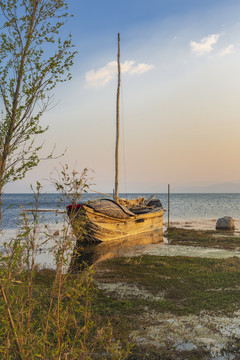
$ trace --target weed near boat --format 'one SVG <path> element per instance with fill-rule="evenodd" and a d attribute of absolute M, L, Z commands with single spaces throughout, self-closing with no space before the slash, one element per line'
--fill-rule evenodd
<path fill-rule="evenodd" d="M 76 274 L 68 273 L 69 256 L 72 252 L 76 240 L 71 231 L 71 224 L 70 220 L 64 223 L 57 234 L 46 224 L 44 237 L 39 236 L 39 227 L 38 202 L 41 186 L 38 182 L 35 194 L 35 205 L 30 214 L 23 211 L 19 223 L 19 230 L 17 236 L 11 239 L 3 245 L 0 257 L 0 359 L 57 359 L 72 360 L 77 359 L 85 360 L 90 359 L 126 359 L 130 349 L 129 341 L 122 345 L 118 339 L 114 337 L 111 324 L 105 317 L 101 317 L 92 310 L 92 303 L 96 289 L 92 278 L 93 274 L 92 268 L 86 268 Z M 63 182 L 55 184 L 59 191 L 75 201 L 79 200 L 84 189 L 88 187 L 86 180 L 86 170 L 79 178 L 75 171 L 69 174 L 66 167 L 61 173 Z M 51 241 L 51 249 L 54 259 L 54 269 L 40 269 L 36 256 L 39 250 L 47 241 Z M 84 235 L 84 225 L 81 231 Z"/>

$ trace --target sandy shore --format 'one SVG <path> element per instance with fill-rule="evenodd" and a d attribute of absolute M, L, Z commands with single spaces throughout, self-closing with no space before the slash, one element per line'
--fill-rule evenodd
<path fill-rule="evenodd" d="M 188 229 L 205 230 L 215 230 L 216 222 L 217 222 L 217 218 L 215 219 L 203 219 L 185 220 L 179 219 L 171 221 L 170 222 L 170 226 L 173 227 L 179 227 Z M 240 237 L 240 219 L 234 219 L 235 227 L 235 233 L 234 231 L 235 237 L 238 233 Z M 164 223 L 165 228 L 167 228 L 167 222 Z"/>

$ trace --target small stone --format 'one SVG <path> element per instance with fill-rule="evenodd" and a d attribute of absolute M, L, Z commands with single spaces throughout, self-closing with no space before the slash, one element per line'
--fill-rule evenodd
<path fill-rule="evenodd" d="M 216 226 L 216 230 L 234 230 L 235 228 L 234 219 L 229 216 L 224 216 L 223 218 L 219 218 L 217 221 Z"/>

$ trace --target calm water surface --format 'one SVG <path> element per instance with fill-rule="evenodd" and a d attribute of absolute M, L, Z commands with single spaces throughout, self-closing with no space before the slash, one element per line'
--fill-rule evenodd
<path fill-rule="evenodd" d="M 236 219 L 240 219 L 240 194 L 171 194 L 170 201 L 170 217 L 171 221 L 184 220 L 195 220 L 204 219 L 208 220 L 212 219 L 216 219 L 223 216 L 230 216 Z M 33 194 L 5 194 L 3 197 L 3 220 L 2 227 L 6 229 L 13 229 L 17 227 L 17 222 L 22 209 L 31 209 L 35 207 L 35 203 Z M 60 200 L 59 195 L 55 194 L 41 194 L 39 200 L 39 209 L 46 210 L 53 210 L 57 209 L 64 213 L 66 207 L 69 203 L 63 199 Z M 64 221 L 64 214 L 62 213 L 57 215 L 53 212 L 47 212 L 45 213 L 40 213 L 40 222 L 54 223 Z M 168 198 L 167 194 L 120 194 L 121 197 L 124 197 L 129 199 L 144 196 L 147 198 L 152 195 L 156 195 L 162 202 L 164 208 L 168 209 Z M 82 196 L 84 201 L 95 199 L 100 196 L 96 194 L 86 194 Z M 167 212 L 165 215 L 165 222 L 167 219 Z"/>
<path fill-rule="evenodd" d="M 215 219 L 227 215 L 233 217 L 237 225 L 235 230 L 240 230 L 240 194 L 171 194 L 170 201 L 170 221 L 174 223 L 179 221 L 195 223 L 202 228 L 210 223 L 212 229 L 215 227 Z M 4 251 L 3 243 L 11 238 L 15 238 L 16 233 L 20 219 L 20 215 L 23 209 L 32 209 L 36 207 L 33 194 L 5 194 L 3 198 L 3 215 L 2 228 L 4 231 L 0 233 L 0 251 Z M 49 225 L 52 230 L 59 230 L 66 219 L 65 207 L 69 204 L 65 199 L 60 199 L 58 194 L 41 194 L 39 198 L 38 208 L 41 210 L 52 210 L 38 213 L 39 231 L 37 237 L 39 244 L 45 244 L 45 224 Z M 151 249 L 147 243 L 156 244 L 158 242 L 146 239 L 144 234 L 143 242 L 138 242 L 142 239 L 138 238 L 136 244 L 131 244 L 132 250 L 128 247 L 128 243 L 123 247 L 123 243 L 120 247 L 105 249 L 104 245 L 97 248 L 98 257 L 105 259 L 109 257 L 121 255 L 124 247 L 127 252 L 132 251 L 136 254 L 153 249 L 158 252 L 164 250 L 164 245 L 151 245 Z M 56 246 L 53 239 L 43 246 L 39 245 L 39 251 L 37 257 L 37 261 L 44 266 L 54 267 L 54 258 L 51 250 Z M 167 210 L 168 206 L 168 198 L 167 194 L 121 194 L 119 196 L 130 199 L 142 196 L 146 198 L 155 195 L 162 201 L 163 207 Z M 89 201 L 100 197 L 96 194 L 88 194 L 83 196 L 82 201 Z M 95 256 L 96 248 L 93 255 L 90 248 L 88 255 Z M 166 211 L 164 222 L 167 223 L 167 213 Z M 31 222 L 31 212 L 27 213 Z M 69 259 L 70 259 L 72 252 L 69 252 Z M 58 210 L 57 215 L 53 210 Z M 159 248 L 163 246 L 163 250 Z M 171 250 L 168 247 L 167 251 Z"/>

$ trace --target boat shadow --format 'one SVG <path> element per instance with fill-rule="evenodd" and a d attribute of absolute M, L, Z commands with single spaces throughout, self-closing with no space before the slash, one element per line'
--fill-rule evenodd
<path fill-rule="evenodd" d="M 71 261 L 69 268 L 69 272 L 74 273 L 78 272 L 84 267 L 93 265 L 106 260 L 118 257 L 128 257 L 134 256 L 135 252 L 139 254 L 141 252 L 141 248 L 144 248 L 152 244 L 164 244 L 163 230 L 157 230 L 150 233 L 146 233 L 142 234 L 134 235 L 117 240 L 113 240 L 91 245 L 83 245 L 77 244 L 74 249 Z"/>

